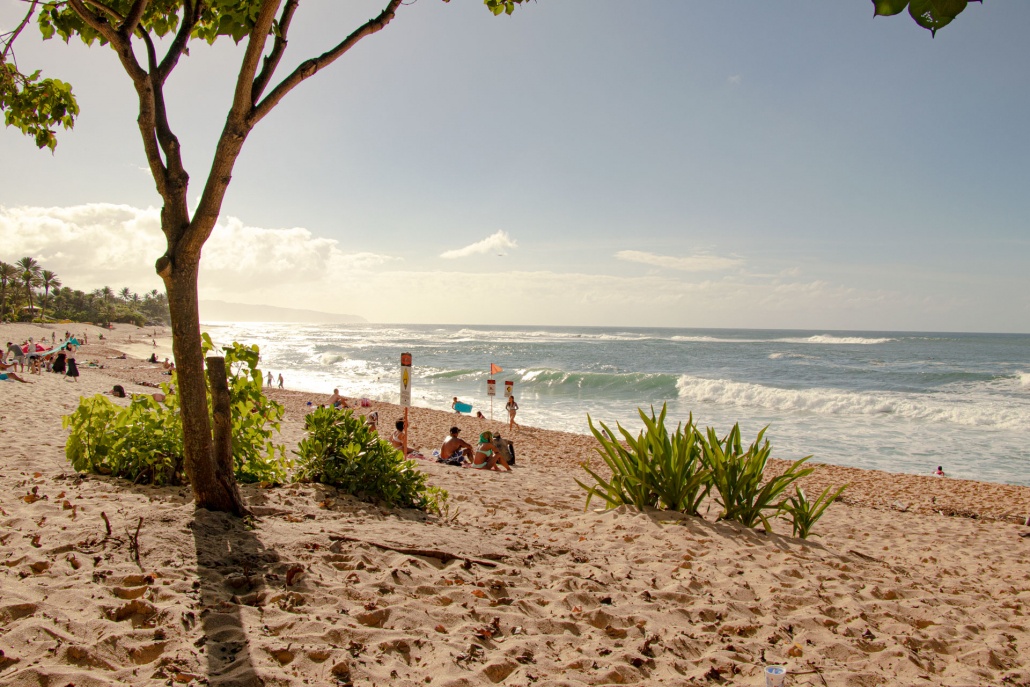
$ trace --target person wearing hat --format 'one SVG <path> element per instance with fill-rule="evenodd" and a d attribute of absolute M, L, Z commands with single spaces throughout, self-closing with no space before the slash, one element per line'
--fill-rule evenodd
<path fill-rule="evenodd" d="M 507 471 L 512 471 L 506 459 L 497 449 L 493 443 L 493 437 L 492 432 L 487 431 L 480 434 L 479 441 L 470 468 L 480 470 L 499 470 L 497 466 L 498 460 L 502 463 Z"/>
<path fill-rule="evenodd" d="M 445 461 L 455 456 L 463 456 L 467 458 L 472 455 L 473 448 L 470 444 L 459 437 L 461 430 L 455 426 L 450 428 L 449 434 L 443 443 L 440 452 L 440 459 Z"/>

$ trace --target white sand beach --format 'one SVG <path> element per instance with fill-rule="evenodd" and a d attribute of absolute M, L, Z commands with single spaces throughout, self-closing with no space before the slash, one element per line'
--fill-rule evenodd
<path fill-rule="evenodd" d="M 193 508 L 189 488 L 155 488 L 73 471 L 65 458 L 61 416 L 75 409 L 79 398 L 123 384 L 130 393 L 154 391 L 141 383 L 167 381 L 160 366 L 142 361 L 154 348 L 148 330 L 118 324 L 114 331 L 76 324 L 90 339 L 77 355 L 81 376 L 77 383 L 53 374 L 25 375 L 32 383 L 0 382 L 0 677 L 0 684 L 16 686 L 157 684 L 232 685 L 602 685 L 764 684 L 762 669 L 770 663 L 788 666 L 788 685 L 1030 685 L 1030 540 L 1023 522 L 1030 510 L 1030 488 L 822 466 L 805 483 L 810 494 L 829 484 L 851 484 L 804 542 L 780 521 L 771 535 L 715 520 L 715 504 L 705 519 L 658 512 L 584 510 L 581 461 L 596 460 L 593 438 L 526 427 L 509 436 L 505 424 L 413 407 L 411 438 L 425 452 L 438 447 L 453 422 L 467 434 L 498 428 L 515 441 L 519 463 L 513 473 L 482 473 L 425 462 L 419 466 L 452 495 L 446 517 L 379 508 L 316 484 L 242 489 L 258 519 L 251 523 Z M 287 407 L 282 440 L 291 451 L 302 436 L 304 411 L 328 397 L 274 389 L 267 393 Z M 65 326 L 0 325 L 3 341 L 63 334 Z M 383 427 L 400 415 L 399 407 L 375 402 Z M 167 329 L 157 337 L 159 360 L 170 353 Z"/>

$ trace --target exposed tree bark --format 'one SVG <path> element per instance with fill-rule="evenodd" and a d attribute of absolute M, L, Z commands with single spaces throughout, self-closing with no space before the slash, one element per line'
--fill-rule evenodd
<path fill-rule="evenodd" d="M 250 513 L 243 505 L 234 475 L 231 433 L 231 403 L 227 380 L 225 357 L 212 356 L 207 358 L 207 374 L 212 397 L 213 439 L 213 464 L 218 491 L 214 496 L 218 499 L 226 499 L 227 508 L 217 508 L 214 510 L 228 510 L 238 515 Z"/>

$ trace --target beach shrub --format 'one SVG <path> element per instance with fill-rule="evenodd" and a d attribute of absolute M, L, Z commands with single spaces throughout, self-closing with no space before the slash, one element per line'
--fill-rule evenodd
<path fill-rule="evenodd" d="M 315 409 L 305 417 L 305 426 L 309 435 L 298 444 L 298 468 L 294 476 L 294 480 L 317 482 L 333 486 L 360 499 L 380 503 L 389 507 L 413 508 L 439 514 L 449 495 L 445 490 L 428 485 L 426 474 L 418 470 L 416 463 L 403 457 L 400 451 L 381 438 L 377 432 L 350 409 L 339 410 L 329 407 Z"/>
<path fill-rule="evenodd" d="M 277 484 L 286 481 L 286 472 L 293 462 L 287 457 L 284 445 L 274 443 L 273 438 L 279 431 L 285 410 L 282 405 L 266 397 L 263 392 L 262 372 L 258 367 L 260 354 L 258 345 L 247 346 L 234 341 L 230 346 L 224 347 L 230 401 L 234 470 L 237 480 L 246 483 L 266 483 Z M 203 333 L 203 352 L 206 357 L 215 348 L 209 335 Z"/>
<path fill-rule="evenodd" d="M 671 434 L 665 427 L 667 408 L 665 404 L 656 418 L 653 407 L 649 416 L 642 409 L 638 411 L 645 428 L 635 437 L 617 422 L 617 428 L 626 446 L 621 443 L 604 423 L 600 422 L 600 431 L 588 415 L 588 426 L 600 445 L 595 449 L 611 470 L 611 478 L 606 480 L 584 463 L 584 468 L 594 481 L 591 485 L 575 480 L 587 493 L 586 507 L 594 496 L 604 500 L 607 508 L 630 505 L 640 508 L 659 508 L 694 515 L 711 488 L 710 472 L 703 463 L 703 439 L 690 418 L 685 426 L 681 424 Z"/>
<path fill-rule="evenodd" d="M 827 507 L 837 499 L 848 485 L 843 485 L 830 494 L 832 487 L 827 487 L 814 502 L 807 499 L 804 491 L 799 485 L 795 485 L 795 494 L 787 499 L 782 506 L 783 512 L 791 516 L 793 534 L 803 539 L 807 539 L 814 524 L 823 514 Z"/>
<path fill-rule="evenodd" d="M 723 509 L 719 519 L 734 520 L 748 527 L 756 527 L 760 522 L 767 531 L 771 530 L 768 514 L 776 515 L 780 512 L 783 500 L 779 498 L 783 491 L 798 479 L 813 472 L 813 468 L 800 468 L 811 456 L 800 459 L 795 462 L 783 473 L 764 482 L 764 471 L 772 449 L 768 441 L 763 439 L 767 427 L 762 429 L 755 440 L 745 452 L 742 448 L 739 423 L 734 425 L 728 435 L 720 442 L 713 428 L 707 428 L 708 441 L 704 442 L 704 462 L 711 471 L 712 485 L 717 495 L 716 500 Z"/>
<path fill-rule="evenodd" d="M 76 470 L 111 475 L 146 484 L 177 485 L 186 483 L 181 417 L 179 412 L 178 397 L 172 390 L 175 380 L 174 373 L 171 382 L 160 386 L 166 398 L 160 403 L 148 394 L 135 395 L 127 407 L 121 407 L 102 395 L 81 399 L 78 408 L 62 420 L 63 426 L 71 430 L 66 446 L 66 455 Z M 283 445 L 274 444 L 273 437 L 279 430 L 284 408 L 262 394 L 261 372 L 257 367 L 259 351 L 257 346 L 244 346 L 235 342 L 224 349 L 229 387 L 234 470 L 237 480 L 244 482 L 282 483 L 290 464 Z M 215 348 L 205 333 L 204 354 Z"/>
<path fill-rule="evenodd" d="M 62 420 L 63 426 L 71 430 L 66 446 L 66 455 L 75 470 L 116 476 L 138 483 L 161 485 L 179 485 L 185 482 L 181 427 L 176 395 L 168 393 L 168 384 L 161 388 L 167 394 L 164 403 L 159 403 L 150 395 L 135 396 L 127 407 L 123 408 L 102 395 L 81 399 L 78 408 Z"/>

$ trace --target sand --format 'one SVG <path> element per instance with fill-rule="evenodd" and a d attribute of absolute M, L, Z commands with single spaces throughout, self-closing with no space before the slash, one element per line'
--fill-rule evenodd
<path fill-rule="evenodd" d="M 519 460 L 515 472 L 485 474 L 426 462 L 419 465 L 452 496 L 446 518 L 376 507 L 314 484 L 242 489 L 258 518 L 250 523 L 193 508 L 189 489 L 144 487 L 72 471 L 64 457 L 61 418 L 80 398 L 120 383 L 135 392 L 153 391 L 140 383 L 165 381 L 159 365 L 110 358 L 128 347 L 143 331 L 122 325 L 99 342 L 99 328 L 89 328 L 89 344 L 79 352 L 80 382 L 49 374 L 28 377 L 33 385 L 0 382 L 0 685 L 208 684 L 213 685 L 439 685 L 762 684 L 766 664 L 787 665 L 789 685 L 1030 685 L 1030 542 L 1021 521 L 1030 511 L 1030 488 L 819 466 L 807 488 L 850 482 L 844 501 L 831 507 L 808 542 L 793 538 L 784 522 L 770 535 L 715 520 L 717 506 L 704 519 L 636 510 L 585 511 L 579 464 L 593 455 L 590 437 L 526 428 L 514 434 Z M 412 410 L 412 443 L 428 451 L 439 444 L 456 415 L 417 407 Z M 327 396 L 270 390 L 287 408 L 283 440 L 291 450 L 302 436 L 305 406 Z M 50 333 L 44 326 L 2 325 L 4 341 Z M 465 436 L 504 424 L 460 417 Z M 400 415 L 397 406 L 375 403 L 384 423 Z"/>

